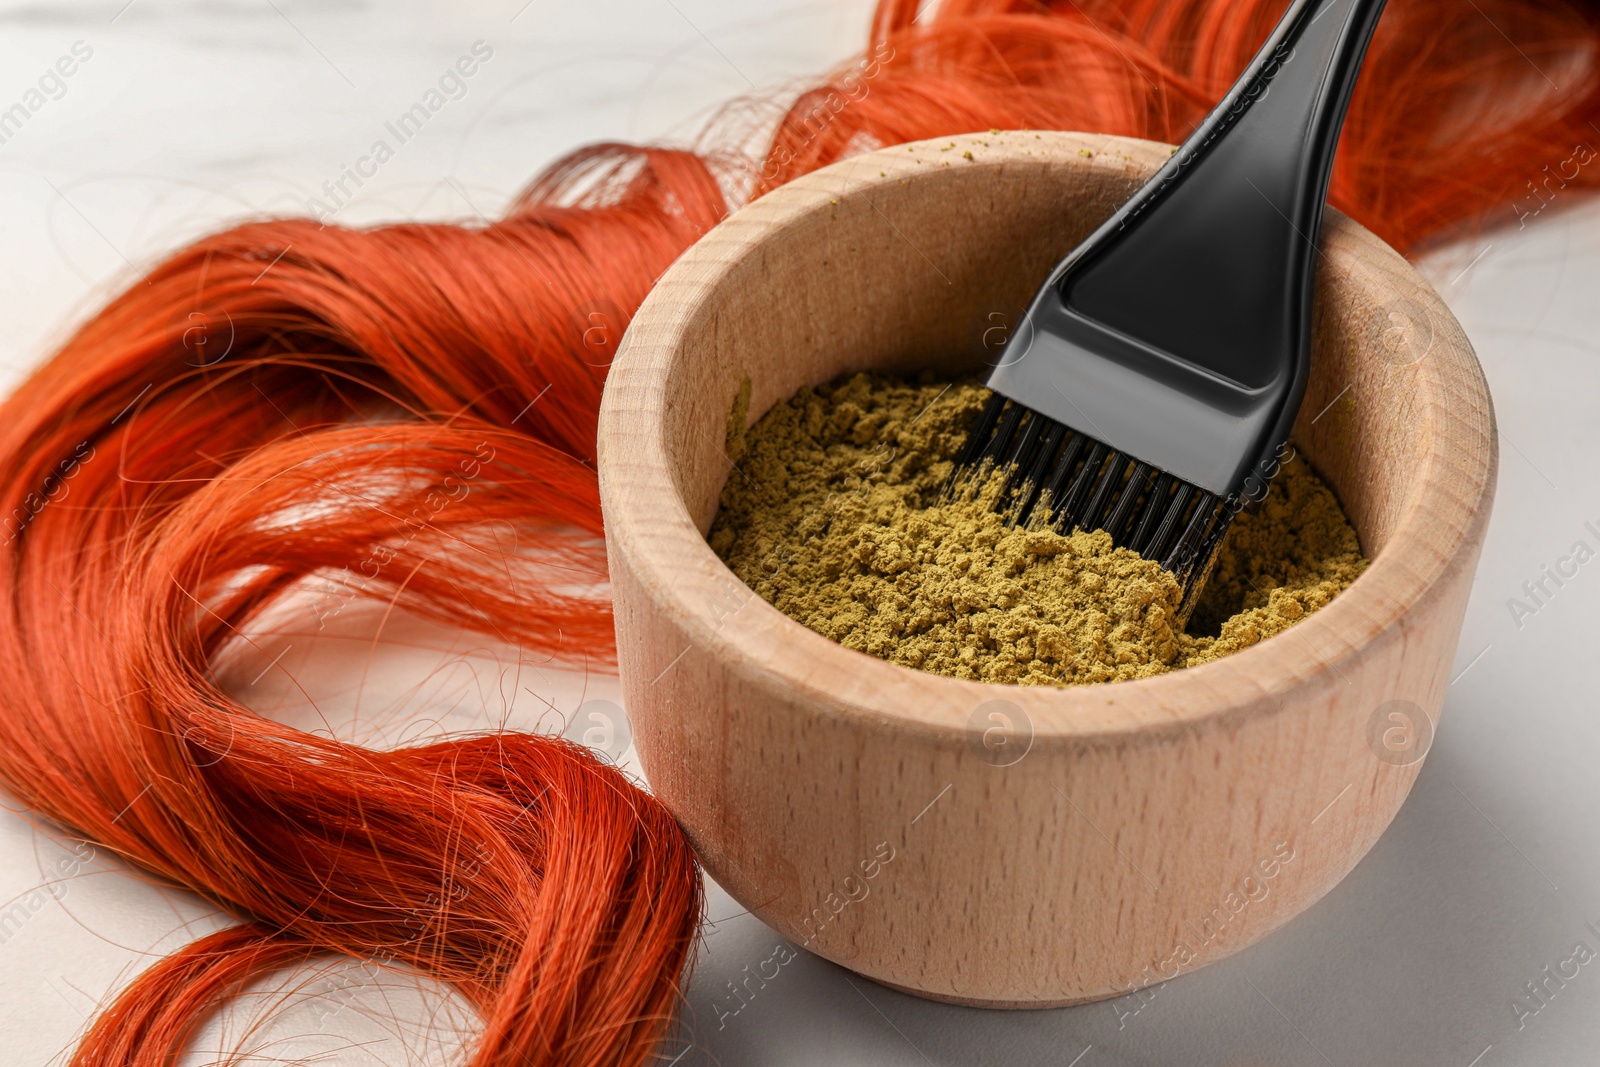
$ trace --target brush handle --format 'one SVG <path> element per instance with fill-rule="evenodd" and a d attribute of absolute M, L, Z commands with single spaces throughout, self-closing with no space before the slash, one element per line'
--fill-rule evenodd
<path fill-rule="evenodd" d="M 1068 310 L 1179 359 L 1223 390 L 1273 401 L 1261 447 L 1270 450 L 1286 438 L 1306 382 L 1318 237 L 1334 155 L 1348 100 L 1385 0 L 1295 0 L 1241 79 L 1159 173 L 1057 269 L 1058 290 Z"/>

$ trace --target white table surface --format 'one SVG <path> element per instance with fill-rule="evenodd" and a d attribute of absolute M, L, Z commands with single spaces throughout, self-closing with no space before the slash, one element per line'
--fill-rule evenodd
<path fill-rule="evenodd" d="M 1498 497 L 1439 735 L 1408 803 L 1373 852 L 1322 903 L 1258 946 L 1165 986 L 1135 1015 L 1129 1000 L 1056 1011 L 1001 1013 L 941 1006 L 889 991 L 804 954 L 719 1028 L 716 1004 L 737 971 L 768 956 L 780 939 L 717 890 L 682 1034 L 664 1051 L 681 1064 L 934 1064 L 1437 1065 L 1443 1067 L 1592 1064 L 1600 1057 L 1600 964 L 1585 967 L 1520 1026 L 1511 1002 L 1580 941 L 1600 951 L 1600 832 L 1600 719 L 1595 701 L 1600 562 L 1585 565 L 1536 615 L 1515 620 L 1506 602 L 1580 539 L 1600 548 L 1584 522 L 1600 523 L 1600 207 L 1569 193 L 1520 231 L 1508 203 L 1502 225 L 1423 264 L 1473 339 L 1495 392 L 1503 454 Z M 0 151 L 0 386 L 10 386 L 133 271 L 190 238 L 253 214 L 295 212 L 477 40 L 491 44 L 494 58 L 340 213 L 341 222 L 493 216 L 541 165 L 583 141 L 687 138 L 730 95 L 783 88 L 845 57 L 864 40 L 869 0 L 798 0 L 786 6 L 711 0 L 455 0 L 451 3 L 287 0 L 0 2 L 0 108 L 8 107 L 79 40 L 94 54 Z M 162 953 L 228 921 L 188 894 L 160 887 L 7 807 L 0 829 L 0 1065 L 60 1063 L 96 1005 Z M 388 627 L 368 669 L 366 640 L 313 640 L 284 621 L 268 636 L 262 662 L 233 665 L 234 686 L 262 712 L 378 744 L 493 722 L 538 728 L 534 696 L 506 703 L 481 682 L 519 664 L 514 652 L 403 620 Z M 472 1016 L 438 987 L 348 964 L 281 975 L 204 1033 L 187 1063 L 209 1063 L 253 1024 L 251 1063 L 459 1063 Z M 549 675 L 523 663 L 522 690 L 569 712 L 582 700 L 616 696 L 614 678 Z M 290 675 L 316 693 L 323 720 L 291 694 Z M 350 638 L 370 631 L 370 619 L 351 610 L 339 622 Z"/>

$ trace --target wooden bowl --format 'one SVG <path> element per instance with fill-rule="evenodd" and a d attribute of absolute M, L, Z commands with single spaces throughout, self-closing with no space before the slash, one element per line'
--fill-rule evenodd
<path fill-rule="evenodd" d="M 847 650 L 784 616 L 737 580 L 704 541 L 731 465 L 724 451 L 730 413 L 747 381 L 749 422 L 802 387 L 860 370 L 973 372 L 1052 265 L 1169 156 L 1168 146 L 1100 135 L 1008 133 L 965 136 L 874 152 L 803 177 L 744 208 L 686 253 L 658 284 L 634 320 L 607 383 L 599 430 L 599 464 L 625 701 L 645 772 L 721 886 L 794 943 L 887 985 L 941 1000 L 1006 1007 L 1062 1005 L 1118 995 L 1222 958 L 1279 927 L 1330 890 L 1375 843 L 1408 793 L 1438 717 L 1491 502 L 1497 456 L 1490 399 L 1467 340 L 1438 297 L 1398 255 L 1352 221 L 1331 212 L 1325 231 L 1313 376 L 1294 438 L 1343 501 L 1373 564 L 1346 593 L 1287 632 L 1217 662 L 1144 680 L 1075 688 L 1016 687 L 938 677 Z"/>

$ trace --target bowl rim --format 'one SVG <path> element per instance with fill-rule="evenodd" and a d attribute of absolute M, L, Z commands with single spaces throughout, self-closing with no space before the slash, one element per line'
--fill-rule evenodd
<path fill-rule="evenodd" d="M 1031 740 L 1147 737 L 1285 709 L 1285 695 L 1305 684 L 1349 685 L 1340 667 L 1376 641 L 1405 640 L 1406 620 L 1455 567 L 1471 566 L 1488 517 L 1498 459 L 1492 407 L 1486 381 L 1464 332 L 1436 292 L 1401 256 L 1360 225 L 1330 208 L 1323 233 L 1330 259 L 1345 262 L 1344 284 L 1380 285 L 1370 265 L 1404 282 L 1434 327 L 1432 346 L 1417 364 L 1414 412 L 1434 425 L 1387 543 L 1352 585 L 1305 621 L 1245 649 L 1203 664 L 1140 679 L 1071 686 L 1024 686 L 931 674 L 844 647 L 785 615 L 745 586 L 702 537 L 679 493 L 664 437 L 666 383 L 687 334 L 741 257 L 752 253 L 788 221 L 836 208 L 841 187 L 868 194 L 925 171 L 921 161 L 946 163 L 945 145 L 966 141 L 972 161 L 946 173 L 978 175 L 997 166 L 1040 165 L 1109 169 L 1124 177 L 1152 171 L 1173 151 L 1170 145 L 1113 135 L 1041 131 L 990 131 L 901 145 L 857 156 L 795 179 L 735 212 L 687 252 L 662 276 L 633 319 L 609 372 L 599 415 L 598 470 L 609 552 L 623 554 L 633 576 L 684 631 L 686 636 L 747 682 L 789 689 L 840 715 L 898 729 L 966 734 L 969 712 L 989 701 L 1006 700 L 1027 714 Z M 754 609 L 759 625 L 715 623 L 682 595 L 686 582 L 729 578 L 751 593 L 735 614 Z M 755 640 L 771 626 L 782 640 Z M 1283 655 L 1297 642 L 1307 654 Z"/>

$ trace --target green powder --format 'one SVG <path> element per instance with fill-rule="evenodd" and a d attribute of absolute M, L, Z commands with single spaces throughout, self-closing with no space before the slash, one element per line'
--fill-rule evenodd
<path fill-rule="evenodd" d="M 1176 624 L 1181 595 L 1175 579 L 1155 563 L 1114 545 L 1104 531 L 1059 533 L 1008 526 L 993 506 L 1001 485 L 993 479 L 962 499 L 944 500 L 942 490 L 955 457 L 989 392 L 977 384 L 901 380 L 865 374 L 795 395 L 745 430 L 747 388 L 729 419 L 729 444 L 739 469 L 727 482 L 710 536 L 711 546 L 742 580 L 785 614 L 843 645 L 899 664 L 963 678 L 1023 684 L 1080 684 L 1139 678 L 1215 659 L 1278 633 L 1331 600 L 1365 568 L 1356 535 L 1332 494 L 1303 459 L 1286 463 L 1260 510 L 1236 517 L 1186 632 Z"/>

